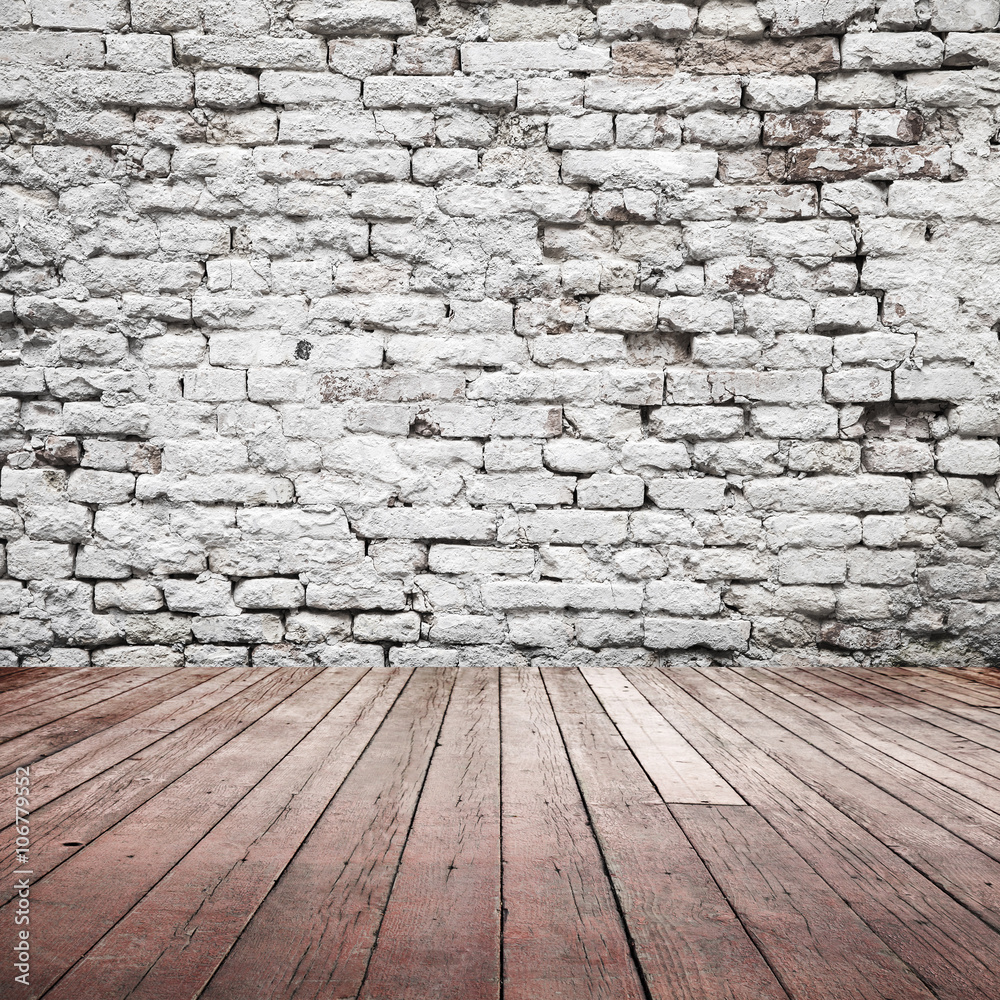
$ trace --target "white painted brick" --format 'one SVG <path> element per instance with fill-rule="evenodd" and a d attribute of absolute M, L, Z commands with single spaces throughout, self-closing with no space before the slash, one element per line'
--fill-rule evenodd
<path fill-rule="evenodd" d="M 646 617 L 644 624 L 644 645 L 656 649 L 684 649 L 701 646 L 719 650 L 747 650 L 752 622 L 738 619 L 700 620 L 653 617 Z"/>

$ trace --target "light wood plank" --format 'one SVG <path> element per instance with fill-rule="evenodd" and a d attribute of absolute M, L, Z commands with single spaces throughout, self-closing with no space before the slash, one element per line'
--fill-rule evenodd
<path fill-rule="evenodd" d="M 787 996 L 664 803 L 578 671 L 565 668 L 545 668 L 542 673 L 578 781 L 652 1000 L 784 1000 Z"/>
<path fill-rule="evenodd" d="M 901 762 L 986 806 L 995 812 L 1000 808 L 1000 776 L 989 772 L 997 765 L 997 756 L 979 748 L 977 764 L 969 762 L 974 752 L 954 753 L 956 741 L 945 732 L 918 719 L 885 708 L 862 693 L 848 689 L 831 681 L 825 672 L 782 670 L 770 681 L 764 679 L 771 673 L 761 668 L 755 675 L 761 683 L 845 732 Z"/>
<path fill-rule="evenodd" d="M 743 805 L 743 800 L 708 763 L 649 703 L 645 698 L 617 669 L 584 668 L 580 671 L 666 803 Z"/>
<path fill-rule="evenodd" d="M 928 676 L 900 667 L 881 667 L 871 669 L 869 673 L 873 682 L 908 694 L 926 705 L 932 705 L 960 718 L 974 722 L 1000 735 L 1000 717 L 989 709 L 971 705 L 954 697 L 953 692 L 943 691 Z"/>
<path fill-rule="evenodd" d="M 179 672 L 178 668 L 162 666 L 139 669 L 135 668 L 97 677 L 93 683 L 73 688 L 59 696 L 21 704 L 20 708 L 8 712 L 0 718 L 0 741 L 6 742 L 85 709 L 92 709 L 116 695 L 147 684 L 155 679 L 173 672 Z"/>
<path fill-rule="evenodd" d="M 688 672 L 627 670 L 628 675 L 662 713 L 722 772 L 764 819 L 824 880 L 943 1000 L 992 1000 L 1000 988 L 994 958 L 1000 951 L 1000 936 L 949 895 L 921 874 L 858 823 L 750 741 L 730 695 L 718 688 L 695 697 L 678 685 Z"/>
<path fill-rule="evenodd" d="M 989 755 L 1000 751 L 1000 731 L 991 728 L 953 713 L 925 699 L 921 693 L 908 684 L 864 668 L 831 668 L 829 672 L 832 679 L 848 687 L 869 693 L 871 697 L 898 712 L 910 717 L 923 720 L 973 746 L 986 750 Z"/>

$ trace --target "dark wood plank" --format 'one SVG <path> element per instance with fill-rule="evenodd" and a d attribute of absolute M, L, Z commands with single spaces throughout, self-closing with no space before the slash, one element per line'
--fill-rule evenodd
<path fill-rule="evenodd" d="M 876 700 L 902 714 L 925 721 L 975 747 L 986 749 L 990 754 L 1000 752 L 1000 732 L 977 722 L 965 718 L 924 700 L 921 693 L 908 684 L 864 668 L 838 668 L 829 669 L 829 676 L 848 687 L 868 693 Z"/>
<path fill-rule="evenodd" d="M 321 668 L 278 668 L 266 672 L 238 698 L 226 702 L 33 812 L 34 823 L 32 864 L 37 878 L 55 868 L 236 736 L 241 733 L 318 673 Z M 6 902 L 13 894 L 10 874 L 16 866 L 14 858 L 0 855 L 0 902 Z M 41 762 L 37 777 L 45 778 L 47 763 Z"/>
<path fill-rule="evenodd" d="M 376 946 L 360 994 L 360 1000 L 424 1000 L 430 987 L 438 1000 L 500 1000 L 500 760 L 499 681 L 497 669 L 484 668 L 459 672 L 378 935 Z"/>
<path fill-rule="evenodd" d="M 123 691 L 109 695 L 98 702 L 79 709 L 8 740 L 0 746 L 0 773 L 11 771 L 19 765 L 32 764 L 56 752 L 110 728 L 174 696 L 212 676 L 213 670 L 191 669 L 152 674 L 146 683 L 131 685 Z"/>
<path fill-rule="evenodd" d="M 213 670 L 208 679 L 131 717 L 109 729 L 85 739 L 47 757 L 43 766 L 32 779 L 31 796 L 33 808 L 37 809 L 81 784 L 101 774 L 191 721 L 201 716 L 266 676 L 256 670 L 234 668 L 225 670 Z M 0 802 L 13 796 L 15 784 L 13 772 L 0 780 Z M 6 826 L 0 816 L 0 839 Z"/>
<path fill-rule="evenodd" d="M 670 809 L 743 924 L 790 995 L 797 1000 L 809 1000 L 820 995 L 827 1000 L 933 1000 L 932 994 L 888 947 L 861 920 L 753 808 L 675 804 Z"/>
<path fill-rule="evenodd" d="M 927 780 L 929 772 L 941 773 L 928 762 L 920 765 L 921 771 L 912 766 L 927 759 L 916 757 L 906 764 L 836 728 L 811 712 L 824 712 L 823 707 L 792 693 L 777 694 L 770 688 L 780 683 L 765 671 L 758 675 L 754 667 L 749 670 L 724 670 L 717 681 L 775 722 L 929 818 L 1000 863 L 1000 817 L 970 797 L 960 794 L 934 780 Z M 806 710 L 790 698 L 810 703 Z"/>
<path fill-rule="evenodd" d="M 252 1000 L 355 998 L 360 988 L 448 700 L 456 669 L 427 667 L 416 670 L 376 735 L 208 985 L 199 1000 L 231 1000 L 245 996 L 252 985 Z"/>
<path fill-rule="evenodd" d="M 18 667 L 0 669 L 0 693 L 7 694 L 29 687 L 39 686 L 46 682 L 50 682 L 68 672 L 65 668 L 53 667 L 36 667 L 30 668 Z"/>
<path fill-rule="evenodd" d="M 1000 669 L 988 667 L 960 667 L 941 664 L 937 669 L 942 673 L 974 683 L 987 685 L 993 688 L 1000 687 Z"/>
<path fill-rule="evenodd" d="M 366 671 L 360 668 L 328 668 L 297 689 L 273 709 L 169 786 L 35 884 L 33 897 L 49 914 L 44 933 L 35 945 L 32 989 L 38 996 L 51 986 L 121 919 L 131 908 L 317 724 Z M 13 901 L 0 909 L 0 920 L 12 920 Z M 73 900 L 72 907 L 59 907 L 63 900 Z"/>
<path fill-rule="evenodd" d="M 47 1000 L 69 1000 L 98 995 L 105 1000 L 147 1000 L 195 996 L 207 982 L 331 800 L 396 699 L 411 670 L 369 672 L 290 753 L 143 898 L 46 996 Z"/>
<path fill-rule="evenodd" d="M 582 668 L 581 672 L 598 699 L 665 802 L 697 804 L 744 805 L 743 800 L 721 777 L 646 700 L 618 670 L 602 668 Z"/>
<path fill-rule="evenodd" d="M 738 731 L 731 696 L 717 688 L 718 696 L 697 699 L 678 685 L 682 671 L 654 671 L 630 669 L 625 672 L 650 701 L 710 760 L 758 812 L 854 911 L 944 1000 L 992 1000 L 1000 991 L 995 959 L 1000 950 L 1000 936 L 858 824 Z"/>
<path fill-rule="evenodd" d="M 802 707 L 813 706 L 815 713 L 843 730 L 905 763 L 912 761 L 915 769 L 920 770 L 921 765 L 914 755 L 926 758 L 941 768 L 939 781 L 979 801 L 996 812 L 1000 801 L 1000 775 L 994 774 L 999 759 L 995 753 L 973 745 L 921 720 L 886 707 L 864 693 L 847 687 L 831 678 L 828 671 L 783 669 L 774 676 L 781 686 L 775 691 L 788 691 L 791 699 L 796 689 L 804 700 L 798 702 Z M 960 776 L 956 782 L 950 772 Z M 961 778 L 968 778 L 971 783 L 965 784 Z M 762 667 L 760 678 L 766 676 Z"/>
<path fill-rule="evenodd" d="M 83 709 L 92 707 L 117 694 L 129 691 L 171 672 L 178 672 L 178 668 L 164 666 L 140 669 L 135 668 L 97 676 L 93 681 L 73 688 L 58 696 L 43 698 L 25 697 L 21 703 L 0 717 L 0 741 L 6 742 Z"/>
<path fill-rule="evenodd" d="M 579 784 L 651 997 L 675 1000 L 778 1000 L 787 996 L 667 808 L 578 671 L 565 668 L 546 668 L 542 674 Z"/>
<path fill-rule="evenodd" d="M 513 668 L 501 670 L 501 759 L 502 769 L 503 959 L 505 1000 L 643 1000 L 644 994 L 610 884 L 582 802 L 551 707 L 537 668 Z"/>
<path fill-rule="evenodd" d="M 673 671 L 672 680 L 722 717 L 743 735 L 858 823 L 991 926 L 1000 927 L 1000 864 L 830 755 L 818 752 L 811 744 L 741 699 L 742 679 L 731 676 L 729 670 L 716 670 L 707 675 L 695 668 Z"/>
<path fill-rule="evenodd" d="M 18 668 L 15 678 L 24 680 L 14 684 L 10 693 L 0 704 L 0 717 L 21 711 L 25 706 L 63 695 L 74 689 L 81 690 L 112 676 L 126 672 L 127 667 L 86 667 L 77 669 L 57 668 Z"/>

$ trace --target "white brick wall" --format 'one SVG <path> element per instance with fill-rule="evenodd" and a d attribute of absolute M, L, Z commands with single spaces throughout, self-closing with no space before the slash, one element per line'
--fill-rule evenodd
<path fill-rule="evenodd" d="M 1000 636 L 970 625 L 1000 599 L 1000 293 L 993 275 L 1000 250 L 1000 171 L 995 153 L 1000 55 L 998 0 L 932 0 L 916 5 L 865 0 L 716 0 L 668 3 L 438 5 L 417 9 L 407 0 L 234 4 L 107 0 L 77 4 L 10 0 L 0 21 L 0 664 L 135 662 L 262 663 L 495 663 L 512 646 L 558 662 L 671 659 L 692 648 L 746 664 L 799 653 L 925 662 L 943 654 L 1000 663 Z"/>

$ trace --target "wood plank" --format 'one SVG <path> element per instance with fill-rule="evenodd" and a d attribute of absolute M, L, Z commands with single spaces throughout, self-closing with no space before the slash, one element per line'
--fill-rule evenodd
<path fill-rule="evenodd" d="M 1000 717 L 989 709 L 969 705 L 946 692 L 942 692 L 926 678 L 900 667 L 879 667 L 868 670 L 874 683 L 893 682 L 885 685 L 910 694 L 915 698 L 925 704 L 935 706 L 961 718 L 969 720 L 1000 734 Z"/>
<path fill-rule="evenodd" d="M 870 832 L 936 884 L 956 898 L 994 929 L 1000 928 L 1000 864 L 830 755 L 817 752 L 811 744 L 744 701 L 728 670 L 714 670 L 710 675 L 693 668 L 672 672 L 673 681 L 717 713 L 762 750 Z"/>
<path fill-rule="evenodd" d="M 1000 752 L 1000 732 L 925 701 L 922 694 L 905 683 L 864 668 L 838 668 L 829 669 L 830 676 L 848 687 L 869 693 L 872 698 L 897 711 L 911 717 L 923 720 L 955 736 L 971 745 L 992 753 Z"/>
<path fill-rule="evenodd" d="M 215 707 L 266 676 L 256 670 L 232 669 L 212 671 L 210 678 L 102 732 L 83 740 L 47 757 L 43 769 L 32 777 L 31 798 L 33 808 L 37 809 L 72 789 L 97 776 L 189 722 L 205 714 Z M 12 773 L 0 780 L 0 801 L 9 800 L 13 795 L 15 785 Z M 0 815 L 0 838 L 11 823 L 5 823 Z"/>
<path fill-rule="evenodd" d="M 94 705 L 109 697 L 147 683 L 154 678 L 179 669 L 175 667 L 163 666 L 148 668 L 132 668 L 95 674 L 89 681 L 74 685 L 56 696 L 46 693 L 40 698 L 41 692 L 32 693 L 22 688 L 19 696 L 15 696 L 14 703 L 0 718 L 0 740 L 5 742 L 77 711 Z"/>
<path fill-rule="evenodd" d="M 195 996 L 209 979 L 327 806 L 397 698 L 411 670 L 370 671 L 281 762 L 152 889 L 46 996 L 47 1000 L 76 1000 L 84 996 L 146 1000 Z"/>
<path fill-rule="evenodd" d="M 686 740 L 654 709 L 637 689 L 617 670 L 583 667 L 580 671 L 666 803 L 744 805 L 743 800 Z"/>
<path fill-rule="evenodd" d="M 944 770 L 940 781 L 981 801 L 996 812 L 997 804 L 989 801 L 989 795 L 1000 800 L 1000 775 L 994 774 L 998 762 L 996 753 L 975 746 L 921 720 L 884 706 L 863 692 L 851 689 L 831 678 L 829 671 L 783 669 L 776 675 L 787 690 L 798 689 L 818 711 L 821 705 L 827 714 L 822 717 L 872 746 L 881 746 L 887 754 L 902 753 L 897 759 L 908 760 L 910 753 L 919 755 L 974 782 L 967 790 L 953 783 Z"/>
<path fill-rule="evenodd" d="M 66 668 L 52 667 L 11 667 L 0 670 L 0 693 L 8 694 L 26 687 L 40 685 L 44 682 L 54 680 L 67 672 Z"/>
<path fill-rule="evenodd" d="M 970 706 L 992 708 L 1000 707 L 1000 692 L 990 685 L 976 683 L 943 670 L 924 668 L 902 667 L 908 676 L 918 680 L 920 684 Z"/>
<path fill-rule="evenodd" d="M 882 755 L 910 768 L 930 781 L 944 786 L 995 813 L 1000 822 L 1000 777 L 994 778 L 972 767 L 967 767 L 898 731 L 889 729 L 866 718 L 851 707 L 846 707 L 828 698 L 819 678 L 810 679 L 808 670 L 797 672 L 785 670 L 773 672 L 763 668 L 753 668 L 752 672 L 743 676 L 819 720 Z"/>
<path fill-rule="evenodd" d="M 807 1000 L 820 996 L 827 1000 L 934 1000 L 932 994 L 903 963 L 753 808 L 745 806 L 709 806 L 677 804 L 670 809 L 790 996 Z"/>
<path fill-rule="evenodd" d="M 254 723 L 319 672 L 323 668 L 277 668 L 267 672 L 238 699 L 226 702 L 39 809 L 33 811 L 33 867 L 37 878 L 52 870 Z M 16 866 L 14 858 L 0 855 L 0 902 L 6 902 L 14 894 L 9 876 Z M 38 777 L 47 775 L 47 762 L 41 762 Z"/>
<path fill-rule="evenodd" d="M 942 1000 L 993 1000 L 1000 985 L 995 969 L 1000 937 L 949 895 L 922 875 L 878 839 L 749 740 L 733 726 L 742 724 L 733 711 L 732 696 L 718 688 L 697 699 L 678 685 L 680 670 L 653 671 L 630 669 L 625 672 L 650 700 L 720 771 L 775 830 L 930 987 Z"/>
<path fill-rule="evenodd" d="M 608 1000 L 642 1000 L 645 996 L 613 894 L 538 668 L 514 668 L 501 670 L 501 752 L 504 1000 Z"/>
<path fill-rule="evenodd" d="M 26 705 L 63 695 L 74 688 L 79 689 L 124 672 L 130 668 L 122 666 L 115 668 L 88 667 L 75 669 L 63 668 L 16 668 L 15 680 L 21 679 L 19 683 L 14 683 L 11 692 L 14 701 L 5 698 L 0 708 L 0 716 L 19 711 Z"/>
<path fill-rule="evenodd" d="M 547 668 L 541 671 L 585 802 L 651 997 L 666 1000 L 778 1000 L 787 996 L 662 800 L 578 671 L 566 668 Z"/>
<path fill-rule="evenodd" d="M 107 696 L 98 702 L 84 707 L 8 740 L 0 746 L 0 773 L 12 770 L 20 765 L 32 764 L 56 752 L 108 729 L 209 678 L 213 670 L 193 669 L 189 670 L 175 670 L 157 675 L 152 673 L 147 682 L 129 686 L 124 690 Z"/>
<path fill-rule="evenodd" d="M 943 664 L 936 668 L 939 672 L 978 684 L 984 684 L 993 688 L 1000 687 L 1000 669 L 989 667 L 960 667 Z"/>
<path fill-rule="evenodd" d="M 250 983 L 254 1000 L 356 998 L 362 982 L 409 827 L 446 708 L 456 669 L 427 667 L 416 670 L 383 725 L 198 1000 L 232 1000 L 245 995 Z"/>
<path fill-rule="evenodd" d="M 498 669 L 483 668 L 459 671 L 392 889 L 359 1000 L 424 1000 L 430 987 L 436 1000 L 500 1000 L 500 960 L 501 873 L 500 864 L 500 745 Z"/>
<path fill-rule="evenodd" d="M 875 785 L 907 804 L 996 861 L 1000 863 L 1000 816 L 971 798 L 957 793 L 908 764 L 903 763 L 841 731 L 797 705 L 784 694 L 777 695 L 765 685 L 766 671 L 757 679 L 754 667 L 749 670 L 724 670 L 717 681 L 782 727 L 800 737 L 813 747 L 826 753 Z M 923 767 L 924 772 L 935 770 L 928 764 Z"/>
<path fill-rule="evenodd" d="M 41 995 L 111 929 L 145 894 L 303 738 L 366 671 L 360 668 L 327 668 L 301 686 L 259 720 L 102 835 L 35 884 L 33 896 L 48 912 L 44 934 L 33 947 L 32 994 Z M 14 900 L 0 908 L 0 921 L 12 919 Z M 62 900 L 72 900 L 72 907 L 57 906 Z"/>

